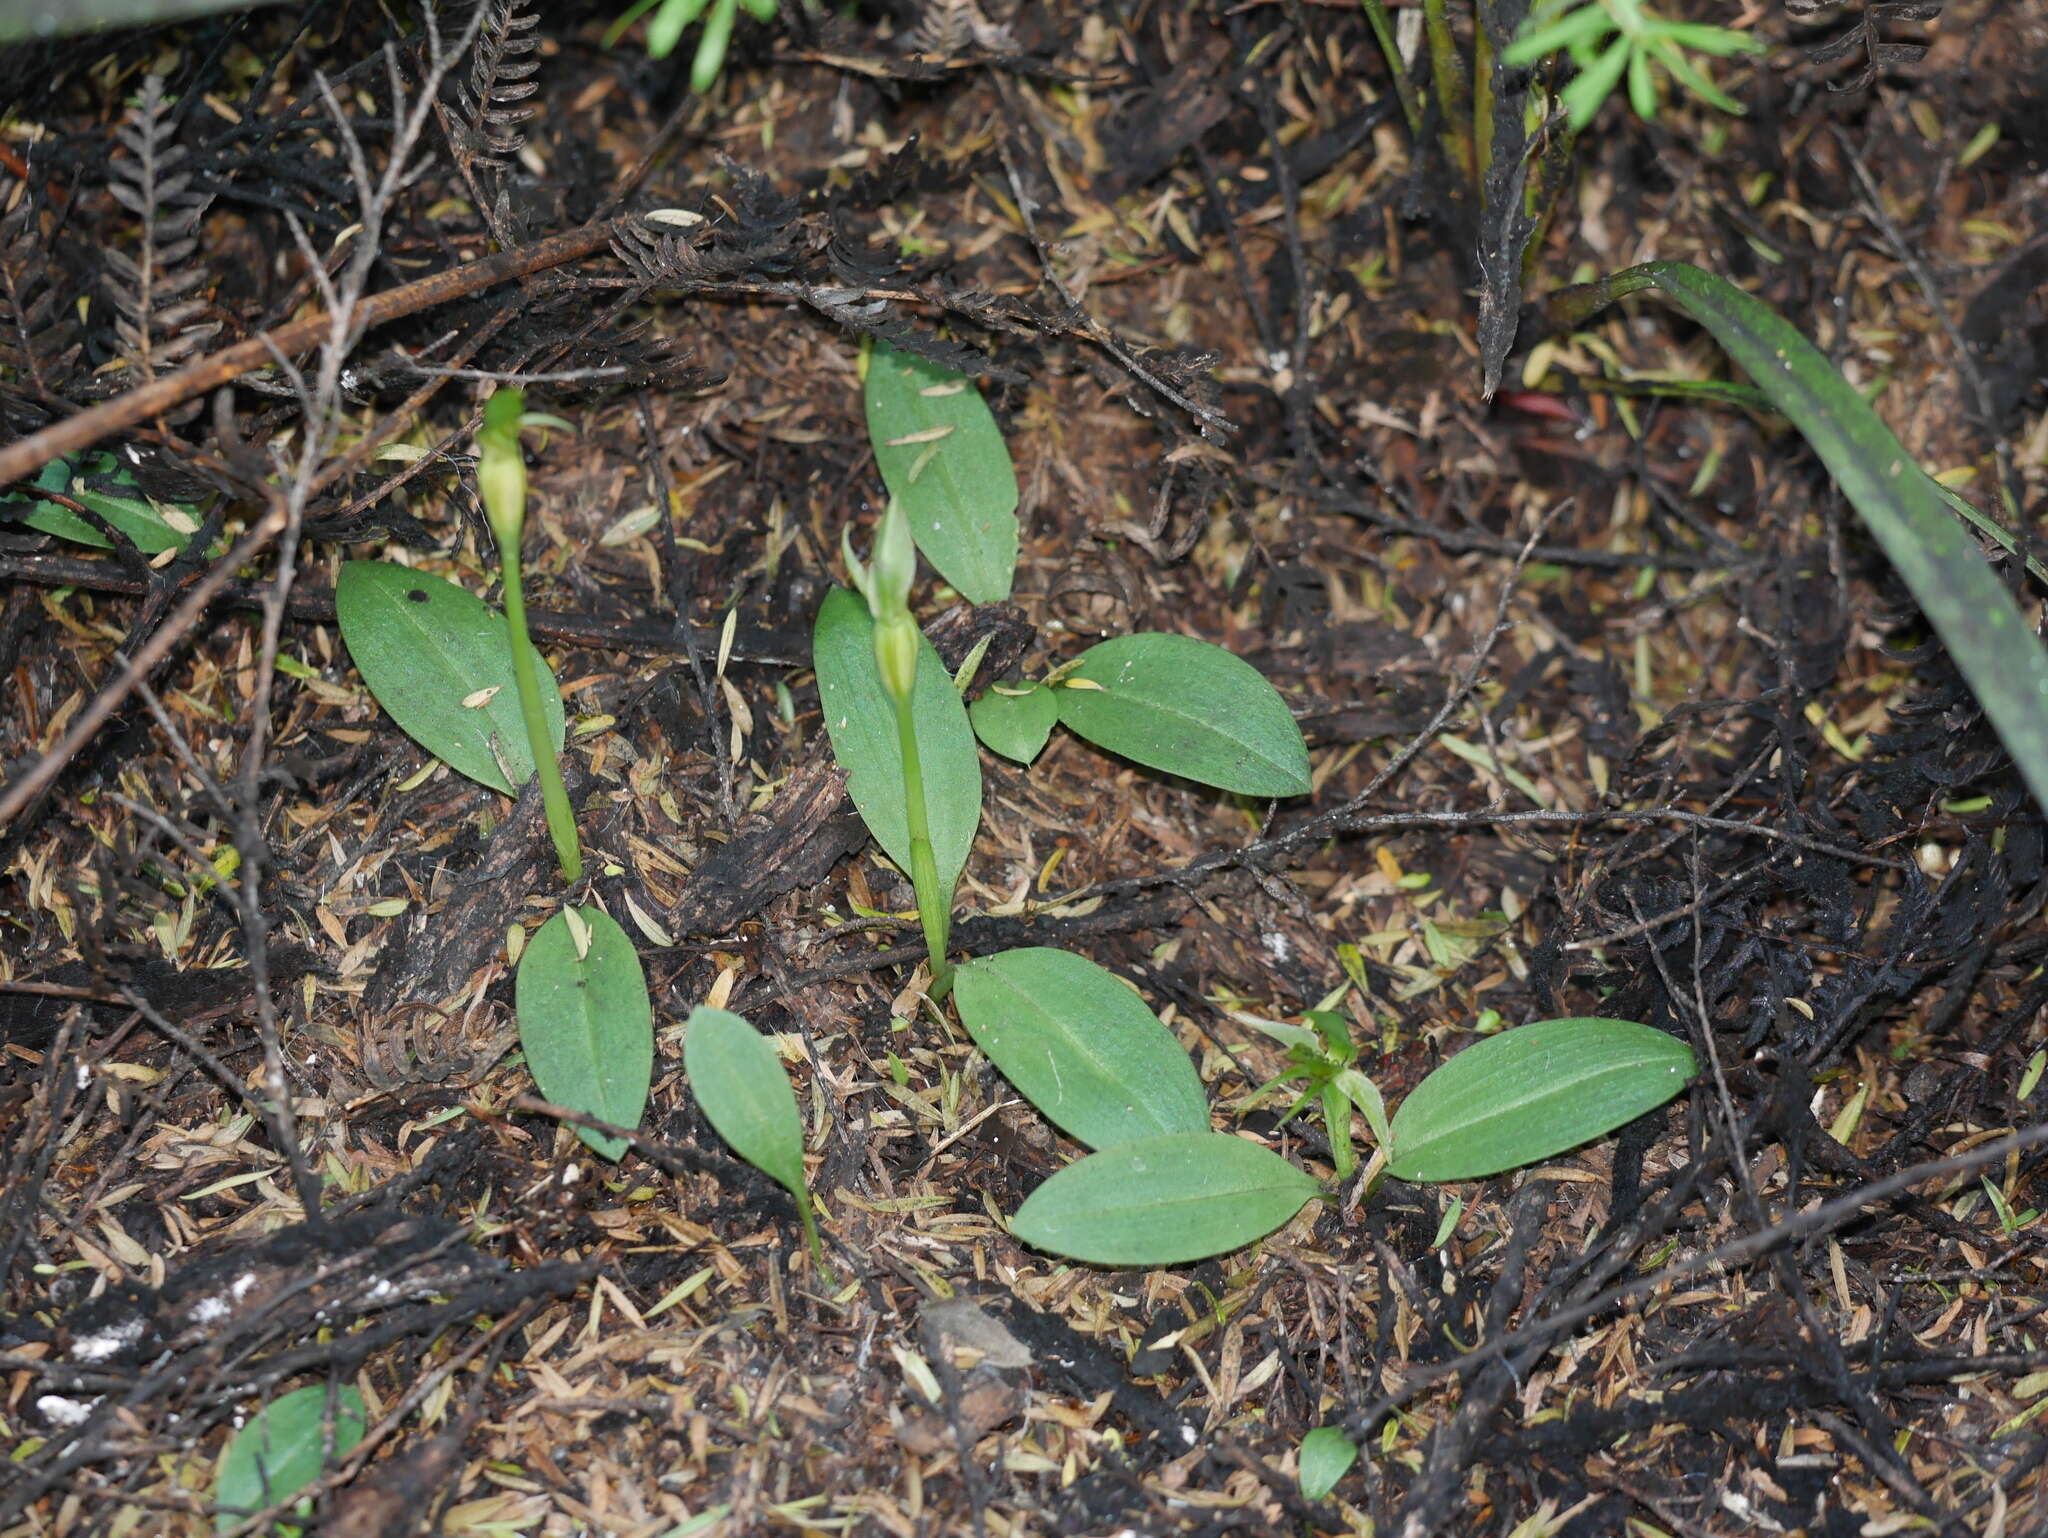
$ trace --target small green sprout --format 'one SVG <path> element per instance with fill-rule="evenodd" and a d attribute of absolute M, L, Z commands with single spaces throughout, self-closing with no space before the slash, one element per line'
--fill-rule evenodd
<path fill-rule="evenodd" d="M 523 428 L 540 425 L 570 428 L 561 418 L 525 411 L 521 389 L 501 389 L 486 403 L 483 427 L 475 434 L 479 455 L 477 483 L 500 555 L 507 619 L 511 633 L 514 681 L 543 796 L 546 819 L 565 881 L 573 884 L 582 877 L 582 859 L 574 819 L 546 719 L 525 616 L 520 548 L 526 512 L 527 476 L 519 439 Z"/>
<path fill-rule="evenodd" d="M 1656 13 L 1640 0 L 1592 0 L 1566 12 L 1567 0 L 1552 0 L 1533 11 L 1521 37 L 1502 54 L 1504 64 L 1523 68 L 1558 50 L 1569 52 L 1579 72 L 1560 94 L 1573 133 L 1589 123 L 1626 74 L 1631 105 L 1640 119 L 1653 120 L 1657 110 L 1656 66 L 1660 66 L 1698 98 L 1728 113 L 1740 115 L 1744 109 L 1712 83 L 1685 50 L 1722 57 L 1763 51 L 1765 45 L 1753 37 L 1718 26 L 1672 20 Z"/>
<path fill-rule="evenodd" d="M 856 589 L 866 601 L 872 620 L 872 654 L 883 687 L 893 707 L 902 767 L 903 810 L 907 824 L 912 882 L 933 968 L 933 996 L 942 1000 L 951 985 L 952 967 L 948 958 L 953 884 L 941 881 L 933 849 L 914 699 L 923 636 L 909 610 L 908 595 L 916 570 L 917 553 L 901 506 L 892 498 L 881 520 L 870 562 L 863 564 L 853 553 L 848 532 L 842 531 L 842 557 Z"/>
<path fill-rule="evenodd" d="M 613 47 L 636 20 L 659 7 L 647 30 L 647 48 L 650 58 L 665 59 L 677 46 L 685 29 L 710 10 L 691 67 L 690 88 L 700 95 L 709 92 L 721 72 L 739 10 L 743 8 L 758 21 L 771 24 L 777 16 L 776 0 L 638 0 L 610 26 L 603 39 L 605 47 Z"/>
<path fill-rule="evenodd" d="M 1353 1109 L 1364 1115 L 1381 1150 L 1392 1149 L 1383 1097 L 1375 1084 L 1354 1066 L 1359 1052 L 1348 1017 L 1333 1008 L 1350 988 L 1347 982 L 1305 1013 L 1306 1025 L 1291 1025 L 1233 1011 L 1235 1018 L 1288 1048 L 1288 1066 L 1240 1104 L 1240 1114 L 1254 1107 L 1284 1084 L 1303 1080 L 1304 1088 L 1281 1118 L 1282 1126 L 1314 1102 L 1322 1108 L 1336 1178 L 1347 1181 L 1358 1166 L 1351 1135 Z"/>

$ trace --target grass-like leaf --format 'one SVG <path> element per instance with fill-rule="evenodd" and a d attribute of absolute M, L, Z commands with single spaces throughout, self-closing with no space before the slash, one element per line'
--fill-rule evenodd
<path fill-rule="evenodd" d="M 1972 688 L 2040 805 L 2048 808 L 2048 653 L 1975 543 L 1945 510 L 1945 497 L 1869 405 L 1819 350 L 1770 306 L 1712 274 L 1684 262 L 1654 262 L 1616 272 L 1598 283 L 1555 295 L 1550 310 L 1573 325 L 1621 296 L 1651 288 L 1663 293 L 1703 326 L 1808 440 L 1899 572 Z"/>
<path fill-rule="evenodd" d="M 1141 633 L 1107 640 L 1089 649 L 1055 694 L 1061 721 L 1096 745 L 1145 765 L 1230 791 L 1261 797 L 1306 794 L 1311 788 L 1309 756 L 1300 730 L 1278 692 L 1255 668 L 1224 649 L 1198 639 L 1170 633 Z"/>
<path fill-rule="evenodd" d="M 1408 1181 L 1452 1181 L 1485 1177 L 1560 1153 L 1615 1129 L 1678 1095 L 1695 1071 L 1694 1055 L 1684 1042 L 1643 1024 L 1604 1018 L 1570 1018 L 1538 1022 L 1480 1040 L 1436 1069 L 1406 1097 L 1391 1121 L 1390 1173 Z"/>
<path fill-rule="evenodd" d="M 410 736 L 459 772 L 505 794 L 515 794 L 536 772 L 513 675 L 510 633 L 506 621 L 470 593 L 442 579 L 390 563 L 352 560 L 344 565 L 335 590 L 337 617 L 352 659 L 375 699 Z M 534 651 L 543 712 L 558 753 L 566 726 L 559 691 L 544 660 Z"/>
<path fill-rule="evenodd" d="M 515 994 L 520 1037 L 527 1064 L 544 1096 L 558 1104 L 623 1127 L 637 1127 L 651 1086 L 653 1055 L 652 1011 L 644 974 L 631 941 L 618 924 L 597 907 L 560 911 L 533 936 L 520 959 Z M 604 1158 L 617 1161 L 630 1145 L 621 1138 L 578 1127 L 578 1137 Z"/>
<path fill-rule="evenodd" d="M 919 356 L 877 342 L 869 361 L 864 394 L 868 429 L 885 485 L 907 514 L 916 545 L 946 581 L 974 604 L 998 601 L 1010 596 L 1019 546 L 1018 485 L 1010 456 L 995 420 L 973 381 Z"/>
<path fill-rule="evenodd" d="M 1234 1250 L 1263 1237 L 1292 1217 L 1318 1189 L 1317 1181 L 1263 1146 L 1230 1135 L 1206 1132 L 1174 1134 L 1122 1143 L 1087 1156 L 1050 1177 L 1021 1205 L 1010 1225 L 1019 1240 L 1051 1253 L 1105 1266 L 1153 1266 L 1179 1264 Z"/>
<path fill-rule="evenodd" d="M 214 1499 L 222 1509 L 215 1519 L 216 1532 L 227 1532 L 241 1526 L 250 1514 L 279 1503 L 318 1478 L 327 1465 L 327 1387 L 317 1384 L 287 1393 L 270 1402 L 243 1426 L 225 1450 L 216 1480 Z M 345 1386 L 336 1391 L 332 1435 L 333 1457 L 340 1458 L 360 1444 L 368 1423 L 364 1403 L 356 1388 Z M 297 1538 L 301 1528 L 278 1522 L 270 1531 L 279 1538 Z"/>
<path fill-rule="evenodd" d="M 912 870 L 909 827 L 905 813 L 902 756 L 893 705 L 879 675 L 872 647 L 873 622 L 861 597 L 842 589 L 827 596 L 813 633 L 814 660 L 825 724 L 837 759 L 848 775 L 848 791 L 871 833 L 887 855 L 906 874 Z M 921 636 L 913 708 L 934 861 L 940 882 L 950 893 L 963 868 L 981 816 L 980 764 L 964 706 L 937 651 Z"/>
<path fill-rule="evenodd" d="M 1112 973 L 1079 955 L 1051 947 L 1012 949 L 959 967 L 954 993 L 960 1016 L 973 1039 L 996 1066 L 1046 1117 L 1081 1142 L 1098 1149 L 1149 1137 L 1209 1131 L 1208 1107 L 1200 1080 L 1186 1051 L 1132 989 Z"/>

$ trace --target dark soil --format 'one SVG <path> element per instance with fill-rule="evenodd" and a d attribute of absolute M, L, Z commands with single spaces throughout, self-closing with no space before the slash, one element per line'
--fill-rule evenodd
<path fill-rule="evenodd" d="M 740 29 L 708 99 L 583 4 L 489 10 L 372 232 L 349 158 L 382 177 L 427 64 L 415 6 L 302 0 L 258 12 L 0 52 L 0 446 L 315 311 L 365 241 L 371 295 L 447 275 L 352 343 L 323 453 L 307 464 L 304 398 L 274 362 L 132 416 L 104 443 L 153 497 L 214 508 L 217 523 L 168 563 L 0 526 L 0 777 L 25 795 L 0 844 L 0 1537 L 212 1533 L 212 1473 L 234 1425 L 289 1388 L 354 1384 L 373 1428 L 299 1524 L 321 1534 L 1559 1534 L 2048 1534 L 2043 1141 L 1968 1158 L 2042 1122 L 2048 969 L 2043 818 L 1968 691 L 1822 466 L 1781 419 L 1707 401 L 1615 393 L 1617 380 L 1730 378 L 1712 341 L 1675 311 L 1631 301 L 1564 335 L 1536 300 L 1648 257 L 1688 260 L 1757 292 L 1813 337 L 1928 467 L 2036 540 L 2048 478 L 2048 25 L 2037 7 L 1983 0 L 1751 11 L 1768 54 L 1715 64 L 1744 117 L 1675 95 L 1645 124 L 1618 97 L 1581 139 L 1518 296 L 1472 256 L 1499 213 L 1410 135 L 1356 5 L 893 1 Z M 1026 541 L 1013 605 L 976 611 L 919 589 L 944 656 L 994 636 L 981 678 L 1042 673 L 1101 635 L 1172 629 L 1230 647 L 1280 688 L 1312 745 L 1315 794 L 1266 807 L 1125 764 L 1063 733 L 1028 771 L 985 756 L 986 819 L 960 894 L 960 946 L 1070 945 L 1136 982 L 1195 1057 L 1223 1127 L 1329 1175 L 1323 1125 L 1238 1107 L 1282 1062 L 1234 1013 L 1293 1020 L 1344 983 L 1389 1103 L 1495 1022 L 1616 1015 L 1683 1035 L 1713 1069 L 1670 1107 L 1544 1167 L 1454 1188 L 1351 1182 L 1245 1252 L 1149 1274 L 1071 1265 L 1019 1245 L 1003 1218 L 1074 1153 L 919 994 L 910 892 L 868 842 L 823 740 L 807 637 L 850 521 L 862 546 L 882 501 L 855 370 L 864 338 L 891 338 L 979 375 L 1018 465 Z M 633 933 L 656 998 L 657 1079 L 637 1150 L 607 1167 L 541 1108 L 517 1051 L 505 927 L 547 918 L 561 896 L 541 816 L 439 769 L 369 698 L 334 627 L 331 585 L 345 558 L 399 559 L 493 592 L 469 456 L 484 377 L 527 377 L 531 404 L 576 423 L 536 449 L 526 553 L 537 637 L 564 685 L 592 894 Z M 781 1036 L 796 1078 L 837 1289 L 804 1254 L 791 1200 L 711 1132 L 680 1073 L 679 1024 L 709 997 Z M 1300 1496 L 1297 1443 L 1333 1423 L 1365 1449 L 1327 1502 Z M 154 217 L 134 211 L 136 143 L 161 156 Z M 1529 300 L 1491 400 L 1480 359 Z M 497 282 L 461 270 L 502 251 L 533 269 Z"/>

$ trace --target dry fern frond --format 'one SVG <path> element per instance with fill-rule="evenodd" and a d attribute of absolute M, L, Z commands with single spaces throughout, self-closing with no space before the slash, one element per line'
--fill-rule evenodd
<path fill-rule="evenodd" d="M 0 218 L 0 370 L 10 375 L 10 393 L 32 400 L 36 409 L 62 405 L 75 382 L 81 345 L 65 264 L 52 259 L 41 203 L 24 183 L 0 183 L 0 206 L 8 210 Z"/>
<path fill-rule="evenodd" d="M 904 37 L 911 52 L 951 58 L 973 50 L 994 54 L 1016 53 L 1016 40 L 1007 26 L 991 22 L 983 13 L 977 0 L 925 0 L 923 13 L 917 25 Z"/>
<path fill-rule="evenodd" d="M 119 314 L 114 324 L 124 358 L 144 380 L 189 358 L 221 329 L 217 321 L 201 321 L 211 299 L 200 291 L 210 275 L 207 265 L 197 260 L 200 224 L 213 195 L 194 191 L 192 173 L 181 168 L 189 152 L 173 141 L 174 123 L 162 76 L 150 75 L 144 83 L 141 99 L 115 134 L 128 153 L 111 161 L 108 192 L 139 221 L 139 242 L 133 254 L 110 248 L 104 252 L 111 294 Z"/>
<path fill-rule="evenodd" d="M 531 120 L 537 109 L 525 103 L 538 92 L 538 13 L 525 7 L 521 0 L 482 0 L 487 12 L 474 43 L 469 77 L 458 89 L 472 162 L 503 170 L 527 143 L 522 125 Z"/>

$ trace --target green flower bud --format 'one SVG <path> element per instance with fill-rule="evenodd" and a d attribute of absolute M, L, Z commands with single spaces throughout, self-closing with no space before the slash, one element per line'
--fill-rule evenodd
<path fill-rule="evenodd" d="M 879 525 L 872 563 L 870 603 L 878 621 L 894 611 L 908 616 L 908 597 L 915 575 L 917 557 L 907 516 L 892 497 Z"/>
<path fill-rule="evenodd" d="M 908 700 L 913 692 L 918 664 L 920 632 L 906 610 L 876 619 L 872 635 L 872 643 L 879 674 L 886 689 L 898 701 Z"/>
<path fill-rule="evenodd" d="M 501 389 L 486 403 L 483 426 L 475 436 L 479 455 L 477 485 L 494 535 L 501 549 L 517 551 L 522 534 L 527 498 L 527 476 L 519 440 L 523 406 L 523 392 L 517 389 Z"/>

